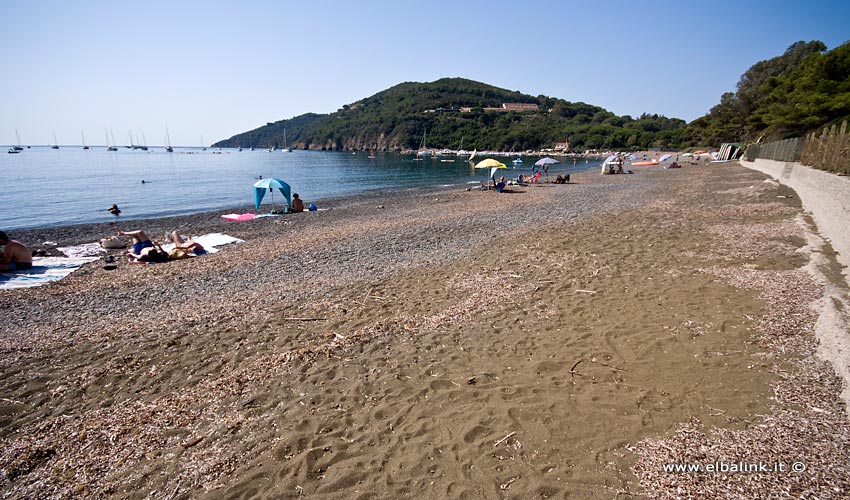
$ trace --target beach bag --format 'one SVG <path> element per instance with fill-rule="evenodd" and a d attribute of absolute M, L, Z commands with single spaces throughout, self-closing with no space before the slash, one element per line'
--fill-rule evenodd
<path fill-rule="evenodd" d="M 117 237 L 111 237 L 109 238 L 101 239 L 101 247 L 108 249 L 119 249 L 127 247 L 127 243 L 124 239 Z"/>

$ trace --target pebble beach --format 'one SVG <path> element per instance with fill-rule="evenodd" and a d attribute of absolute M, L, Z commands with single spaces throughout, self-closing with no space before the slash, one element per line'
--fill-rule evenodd
<path fill-rule="evenodd" d="M 633 175 L 600 176 L 595 170 L 574 174 L 569 185 L 514 186 L 505 194 L 454 187 L 380 193 L 319 201 L 320 211 L 230 223 L 214 212 L 169 218 L 14 231 L 9 236 L 49 254 L 54 246 L 95 242 L 123 230 L 141 229 L 160 241 L 174 228 L 187 235 L 221 232 L 245 241 L 200 257 L 154 265 L 131 265 L 118 249 L 114 266 L 101 259 L 46 287 L 0 291 L 0 490 L 5 498 L 223 499 L 228 498 L 760 498 L 846 498 L 850 493 L 850 427 L 842 381 L 817 353 L 819 335 L 849 335 L 818 330 L 819 303 L 827 298 L 850 306 L 839 264 L 791 190 L 733 163 L 676 169 L 636 168 Z M 673 472 L 667 464 L 771 463 L 770 473 Z"/>

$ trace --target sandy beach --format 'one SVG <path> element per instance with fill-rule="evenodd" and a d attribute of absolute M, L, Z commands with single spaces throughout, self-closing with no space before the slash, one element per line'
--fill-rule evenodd
<path fill-rule="evenodd" d="M 40 288 L 0 291 L 0 488 L 5 498 L 387 498 L 846 498 L 850 493 L 850 422 L 841 393 L 844 383 L 817 354 L 819 308 L 828 291 L 849 312 L 848 291 L 830 247 L 820 239 L 792 191 L 736 164 L 635 169 L 635 175 L 600 176 L 596 170 L 572 175 L 572 184 L 517 187 L 505 194 L 447 188 L 324 200 L 319 211 L 233 223 L 219 219 L 220 212 L 145 221 L 120 222 L 122 230 L 143 229 L 160 240 L 173 228 L 190 235 L 220 231 L 245 241 L 210 255 L 156 265 L 131 265 L 122 257 L 111 271 L 103 260 L 89 264 L 59 282 Z M 112 224 L 90 225 L 10 232 L 10 236 L 36 248 L 48 240 L 62 245 L 91 242 L 115 234 Z M 770 464 L 771 472 L 671 472 L 665 465 L 722 463 Z"/>

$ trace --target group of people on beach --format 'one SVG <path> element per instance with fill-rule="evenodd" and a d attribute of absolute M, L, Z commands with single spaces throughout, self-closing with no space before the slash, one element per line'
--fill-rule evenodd
<path fill-rule="evenodd" d="M 128 255 L 138 262 L 162 262 L 181 259 L 204 254 L 208 252 L 201 243 L 180 235 L 176 230 L 170 233 L 170 237 L 174 246 L 168 251 L 164 250 L 159 243 L 149 238 L 143 230 L 125 231 L 118 230 L 118 237 L 132 237 L 133 247 L 127 251 Z M 22 243 L 9 237 L 5 232 L 0 231 L 0 272 L 10 272 L 27 271 L 33 267 L 32 252 Z"/>
<path fill-rule="evenodd" d="M 143 230 L 123 231 L 116 227 L 118 237 L 131 237 L 133 247 L 127 251 L 128 255 L 137 262 L 162 262 L 206 254 L 207 251 L 202 244 L 190 238 L 183 237 L 177 230 L 170 232 L 170 238 L 174 246 L 168 251 L 164 250 L 159 243 L 149 238 Z M 22 243 L 9 237 L 5 232 L 0 231 L 0 272 L 10 272 L 25 271 L 31 269 L 33 265 L 32 252 Z M 289 212 L 304 212 L 305 206 L 298 194 L 294 194 Z M 117 246 L 109 246 L 102 240 L 103 246 L 107 248 L 122 248 L 126 245 L 115 238 L 111 238 Z M 107 210 L 117 216 L 120 212 L 116 204 Z M 315 206 L 311 205 L 309 210 L 314 210 Z"/>
<path fill-rule="evenodd" d="M 165 251 L 158 242 L 150 239 L 143 230 L 129 231 L 124 231 L 118 230 L 118 236 L 128 237 L 132 238 L 133 246 L 127 253 L 138 262 L 164 262 L 170 260 L 177 260 L 186 258 L 192 256 L 198 256 L 207 253 L 206 249 L 199 243 L 191 239 L 183 238 L 176 229 L 170 235 L 174 246 L 170 251 Z"/>

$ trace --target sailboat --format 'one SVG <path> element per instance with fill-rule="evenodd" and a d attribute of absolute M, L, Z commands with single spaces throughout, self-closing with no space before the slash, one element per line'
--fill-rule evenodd
<path fill-rule="evenodd" d="M 166 152 L 172 153 L 173 152 L 173 148 L 171 146 L 170 141 L 170 137 L 169 132 L 167 126 L 166 127 L 166 149 L 165 147 Z"/>
<path fill-rule="evenodd" d="M 417 152 L 417 157 L 413 160 L 416 161 L 421 161 L 423 156 L 427 156 L 429 153 L 429 151 L 425 149 L 425 144 L 426 140 L 427 128 L 423 133 L 423 138 L 418 151 Z"/>
<path fill-rule="evenodd" d="M 457 154 L 460 154 L 462 150 L 463 140 L 464 140 L 464 136 L 462 136 L 462 138 L 460 142 L 460 147 L 457 152 Z M 441 162 L 451 163 L 455 162 L 455 159 L 441 159 Z"/>
<path fill-rule="evenodd" d="M 110 144 L 109 140 L 109 136 L 106 132 L 106 129 L 103 129 L 103 133 L 106 137 L 106 150 L 109 151 L 118 151 L 118 148 L 115 147 L 115 136 L 113 133 L 112 137 L 112 141 Z M 112 131 L 112 130 L 108 131 L 111 135 Z M 111 146 L 109 145 L 112 144 Z"/>
<path fill-rule="evenodd" d="M 17 129 L 16 130 L 17 145 L 12 148 L 14 151 L 18 152 L 23 150 L 20 139 Z"/>
<path fill-rule="evenodd" d="M 463 149 L 463 144 L 465 137 L 466 136 L 462 136 L 462 138 L 460 142 L 460 146 L 456 153 L 457 156 L 465 156 L 469 154 L 469 151 Z"/>
<path fill-rule="evenodd" d="M 53 133 L 54 140 L 54 144 L 50 147 L 53 149 L 59 149 L 58 142 L 55 135 L 55 130 Z"/>
<path fill-rule="evenodd" d="M 283 148 L 280 150 L 283 152 L 291 152 L 291 148 L 290 150 L 287 146 L 286 133 L 286 129 L 284 129 L 284 135 L 283 144 Z"/>
<path fill-rule="evenodd" d="M 81 133 L 83 145 L 83 150 L 87 150 L 91 149 L 86 145 L 84 134 L 84 133 L 81 129 Z"/>
<path fill-rule="evenodd" d="M 104 129 L 106 142 L 107 147 L 106 150 L 109 151 L 117 151 L 117 147 L 113 146 L 115 145 L 110 145 L 110 139 L 106 129 Z M 114 143 L 114 137 L 112 142 Z"/>
<path fill-rule="evenodd" d="M 205 151 L 206 151 L 206 146 L 205 148 L 204 143 L 203 136 L 201 136 L 201 142 L 202 150 Z"/>

